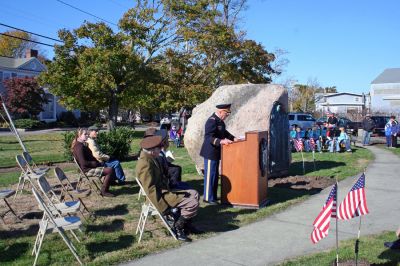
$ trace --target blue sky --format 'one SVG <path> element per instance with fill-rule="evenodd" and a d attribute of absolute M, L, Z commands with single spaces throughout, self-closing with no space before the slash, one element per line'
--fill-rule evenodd
<path fill-rule="evenodd" d="M 340 92 L 368 92 L 371 81 L 386 68 L 400 67 L 400 1 L 395 0 L 287 0 L 249 0 L 247 10 L 243 13 L 240 27 L 248 32 L 248 37 L 262 43 L 267 50 L 272 52 L 277 48 L 285 49 L 288 53 L 284 56 L 290 61 L 281 77 L 276 81 L 281 82 L 288 79 L 297 80 L 298 83 L 306 84 L 310 80 L 317 80 L 321 86 L 336 86 Z M 32 1 L 15 0 L 1 2 L 0 23 L 6 24 L 44 35 L 57 38 L 57 31 L 61 28 L 73 29 L 81 25 L 84 20 L 96 21 L 94 18 L 64 5 L 56 0 L 42 0 Z M 68 3 L 112 22 L 117 23 L 122 14 L 135 2 L 127 0 L 99 0 L 95 1 L 63 0 Z M 49 57 L 53 55 L 51 48 L 44 47 Z M 0 26 L 0 32 L 6 31 L 6 27 Z M 43 42 L 51 43 L 51 41 L 44 39 L 38 39 Z"/>

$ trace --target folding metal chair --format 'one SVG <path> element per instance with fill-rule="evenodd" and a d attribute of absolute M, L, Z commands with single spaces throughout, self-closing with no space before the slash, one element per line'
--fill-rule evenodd
<path fill-rule="evenodd" d="M 73 230 L 80 230 L 81 225 L 81 221 L 79 217 L 74 216 L 55 218 L 50 210 L 36 190 L 35 188 L 32 188 L 32 191 L 40 207 L 44 212 L 43 218 L 39 223 L 39 228 L 32 253 L 32 255 L 35 255 L 34 266 L 36 265 L 37 261 L 44 238 L 47 233 L 58 233 L 71 251 L 76 259 L 80 265 L 84 265 L 83 264 L 78 255 L 76 249 L 73 244 L 65 233 L 65 231 L 70 231 L 73 236 L 79 241 Z"/>
<path fill-rule="evenodd" d="M 21 175 L 20 175 L 14 199 L 15 200 L 18 194 L 18 192 L 22 193 L 22 191 L 24 188 L 27 181 L 33 186 L 35 186 L 34 182 L 32 182 L 32 180 L 36 180 L 40 177 L 44 175 L 45 174 L 38 174 L 34 172 L 26 161 L 21 155 L 16 155 L 16 160 L 18 165 L 21 169 Z"/>
<path fill-rule="evenodd" d="M 177 240 L 176 234 L 175 233 L 163 215 L 160 213 L 147 195 L 139 179 L 137 178 L 136 177 L 136 182 L 137 182 L 142 192 L 143 196 L 145 196 L 146 200 L 146 202 L 142 204 L 142 209 L 137 227 L 136 232 L 136 236 L 140 231 L 140 237 L 139 235 L 138 244 L 141 241 L 145 226 L 147 219 L 149 215 L 154 216 L 159 216 L 163 223 L 175 240 Z"/>
<path fill-rule="evenodd" d="M 98 195 L 100 195 L 102 198 L 101 189 L 95 180 L 86 175 L 86 174 L 82 169 L 74 156 L 73 157 L 74 163 L 75 163 L 78 169 L 79 177 L 77 188 L 79 188 L 80 184 L 84 181 L 86 181 L 91 190 L 94 190 L 91 184 L 92 182 Z M 99 177 L 98 180 L 101 184 L 101 180 Z"/>
<path fill-rule="evenodd" d="M 77 201 L 73 194 L 78 195 L 77 198 L 83 207 L 85 211 L 87 211 L 91 217 L 93 215 L 86 206 L 80 196 L 87 196 L 90 194 L 90 190 L 81 190 L 74 188 L 72 184 L 69 180 L 67 176 L 65 174 L 63 170 L 58 167 L 54 168 L 54 173 L 58 180 L 61 186 L 61 190 L 60 199 L 61 201 L 65 200 L 67 196 L 73 201 Z"/>
<path fill-rule="evenodd" d="M 23 156 L 26 161 L 34 173 L 39 174 L 46 174 L 50 169 L 50 167 L 38 167 L 33 160 L 29 152 L 25 151 L 24 153 L 23 151 Z"/>
<path fill-rule="evenodd" d="M 18 220 L 21 220 L 16 214 L 15 212 L 10 205 L 6 199 L 10 197 L 16 193 L 14 192 L 16 191 L 7 189 L 8 190 L 0 190 L 0 199 L 3 199 L 5 203 L 8 208 L 9 209 L 4 212 L 0 216 L 4 223 L 5 223 L 4 218 L 10 211 Z"/>

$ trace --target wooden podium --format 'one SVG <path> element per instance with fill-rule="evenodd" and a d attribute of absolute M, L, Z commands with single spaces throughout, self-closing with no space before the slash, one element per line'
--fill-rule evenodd
<path fill-rule="evenodd" d="M 229 204 L 236 207 L 255 208 L 263 207 L 267 202 L 267 192 L 268 142 L 268 136 L 267 131 L 252 131 L 245 134 L 245 139 L 237 141 L 231 144 L 222 146 L 221 165 L 221 202 L 225 204 Z"/>

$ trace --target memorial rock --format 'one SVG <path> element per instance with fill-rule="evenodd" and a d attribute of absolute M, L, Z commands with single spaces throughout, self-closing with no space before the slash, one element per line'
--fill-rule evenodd
<path fill-rule="evenodd" d="M 229 85 L 220 87 L 213 93 L 209 99 L 195 107 L 189 120 L 185 134 L 185 145 L 191 158 L 199 168 L 203 169 L 203 159 L 199 154 L 204 138 L 204 127 L 207 120 L 212 114 L 216 110 L 215 105 L 223 103 L 232 103 L 231 109 L 232 113 L 225 121 L 228 131 L 237 137 L 244 137 L 245 132 L 256 130 L 269 131 L 270 168 L 270 172 L 280 173 L 284 173 L 288 171 L 290 157 L 289 153 L 288 136 L 289 130 L 287 117 L 288 97 L 287 91 L 281 85 L 265 84 L 242 84 L 240 85 Z"/>

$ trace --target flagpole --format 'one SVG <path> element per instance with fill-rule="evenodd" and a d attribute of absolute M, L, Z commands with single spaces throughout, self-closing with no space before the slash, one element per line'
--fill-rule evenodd
<path fill-rule="evenodd" d="M 301 153 L 302 159 L 303 165 L 302 163 L 303 167 L 303 175 L 305 175 L 305 165 L 303 153 L 301 148 Z"/>
<path fill-rule="evenodd" d="M 336 266 L 340 265 L 339 264 L 339 257 L 338 253 L 339 255 L 338 246 L 338 214 L 336 213 Z M 336 192 L 336 202 L 338 198 L 338 181 L 336 176 L 336 183 L 337 187 Z M 338 207 L 337 205 L 337 201 L 336 203 L 336 212 L 337 212 Z"/>
<path fill-rule="evenodd" d="M 355 248 L 356 262 L 356 266 L 358 265 L 358 259 L 359 243 L 360 234 L 361 224 L 361 219 L 362 215 L 360 215 L 359 225 L 358 232 L 358 236 L 355 244 Z"/>
<path fill-rule="evenodd" d="M 314 167 L 314 171 L 316 171 L 315 157 L 315 146 L 312 152 L 313 158 Z"/>

